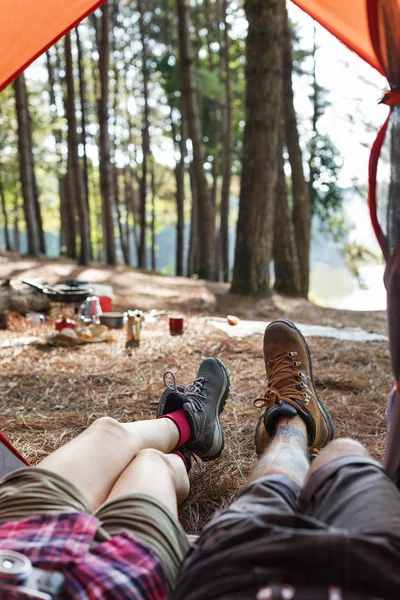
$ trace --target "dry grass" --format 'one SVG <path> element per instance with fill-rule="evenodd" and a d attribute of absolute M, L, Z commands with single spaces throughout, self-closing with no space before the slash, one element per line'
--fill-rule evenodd
<path fill-rule="evenodd" d="M 208 325 L 199 316 L 188 316 L 188 330 L 182 337 L 169 337 L 166 317 L 144 329 L 141 347 L 129 358 L 124 349 L 124 332 L 118 332 L 118 342 L 69 349 L 18 344 L 24 336 L 43 336 L 51 329 L 51 325 L 19 331 L 0 331 L 0 427 L 27 459 L 35 464 L 50 452 L 80 432 L 97 417 L 107 414 L 122 421 L 153 418 L 156 403 L 163 389 L 162 376 L 166 369 L 176 371 L 178 382 L 191 383 L 203 357 L 217 355 L 226 363 L 231 379 L 231 393 L 222 417 L 226 435 L 226 451 L 216 463 L 195 465 L 191 473 L 192 487 L 190 496 L 182 511 L 182 519 L 188 532 L 197 532 L 215 510 L 226 505 L 243 485 L 255 458 L 253 444 L 254 425 L 260 411 L 252 406 L 252 400 L 260 395 L 265 385 L 261 336 L 241 340 L 233 340 Z M 385 409 L 391 382 L 389 356 L 386 343 L 362 344 L 315 338 L 309 341 L 313 357 L 318 390 L 332 416 L 338 435 L 352 436 L 364 443 L 375 458 L 382 458 L 386 435 Z M 370 316 L 370 329 L 374 329 L 374 317 Z"/>

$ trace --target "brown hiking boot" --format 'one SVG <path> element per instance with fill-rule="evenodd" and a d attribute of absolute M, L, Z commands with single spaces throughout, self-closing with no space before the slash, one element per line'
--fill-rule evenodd
<path fill-rule="evenodd" d="M 318 397 L 313 380 L 311 355 L 307 344 L 302 334 L 290 320 L 280 319 L 267 326 L 264 336 L 264 355 L 268 385 L 264 398 L 260 398 L 255 401 L 255 406 L 265 406 L 266 410 L 257 423 L 255 438 L 257 455 L 261 455 L 270 442 L 275 433 L 277 421 L 281 418 L 288 417 L 294 417 L 297 413 L 306 424 L 308 437 L 308 446 L 310 450 L 317 451 L 328 443 L 334 437 L 334 431 L 331 419 L 322 402 Z"/>

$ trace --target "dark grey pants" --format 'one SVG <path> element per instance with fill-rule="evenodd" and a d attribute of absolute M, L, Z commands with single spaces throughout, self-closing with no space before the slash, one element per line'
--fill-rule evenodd
<path fill-rule="evenodd" d="M 221 600 L 225 598 L 246 600 L 255 597 L 260 589 L 271 584 L 290 584 L 294 587 L 310 586 L 327 590 L 330 585 L 339 586 L 343 592 L 352 590 L 366 597 L 400 599 L 400 493 L 376 461 L 361 456 L 351 456 L 335 460 L 315 471 L 302 491 L 289 477 L 271 476 L 260 479 L 248 485 L 228 508 L 216 514 L 201 534 L 197 544 L 185 561 L 179 577 L 175 596 L 176 600 Z M 320 598 L 329 598 L 325 593 Z"/>

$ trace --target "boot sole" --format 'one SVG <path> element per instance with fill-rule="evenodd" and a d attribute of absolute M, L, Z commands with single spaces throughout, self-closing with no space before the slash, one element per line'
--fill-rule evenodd
<path fill-rule="evenodd" d="M 218 437 L 221 441 L 221 444 L 217 452 L 211 455 L 207 455 L 200 457 L 203 462 L 211 461 L 217 459 L 221 455 L 224 448 L 225 442 L 225 438 L 224 431 L 220 422 L 219 417 L 225 407 L 226 401 L 229 395 L 230 389 L 230 380 L 228 372 L 223 362 L 219 358 L 214 357 L 220 366 L 224 376 L 224 386 L 222 390 L 216 406 L 217 409 L 216 414 L 216 425 L 217 429 Z"/>
<path fill-rule="evenodd" d="M 316 390 L 314 380 L 312 366 L 312 360 L 310 351 L 307 343 L 301 331 L 296 326 L 292 321 L 283 318 L 273 322 L 282 322 L 289 326 L 297 332 L 301 338 L 303 342 L 306 349 L 309 361 L 310 369 L 310 376 L 314 390 L 317 401 L 318 406 L 322 414 L 329 431 L 328 439 L 326 443 L 332 440 L 334 436 L 334 429 L 332 421 L 322 401 L 319 397 Z"/>

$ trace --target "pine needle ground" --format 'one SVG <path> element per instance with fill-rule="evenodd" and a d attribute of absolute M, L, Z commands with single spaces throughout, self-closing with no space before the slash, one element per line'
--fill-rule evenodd
<path fill-rule="evenodd" d="M 187 384 L 194 380 L 199 363 L 207 356 L 218 356 L 226 363 L 231 379 L 231 392 L 222 419 L 226 437 L 226 446 L 222 457 L 213 463 L 194 465 L 190 476 L 192 486 L 189 498 L 180 512 L 186 532 L 197 533 L 215 511 L 227 505 L 244 485 L 255 458 L 253 441 L 255 424 L 260 412 L 252 403 L 266 389 L 261 336 L 235 340 L 214 329 L 199 315 L 187 315 L 187 331 L 180 337 L 169 336 L 167 317 L 144 327 L 141 345 L 130 358 L 126 353 L 124 331 L 118 332 L 117 342 L 92 345 L 74 349 L 54 348 L 39 344 L 26 345 L 31 338 L 43 338 L 53 329 L 50 324 L 34 328 L 15 323 L 14 330 L 0 331 L 0 427 L 25 457 L 33 464 L 86 428 L 97 417 L 108 415 L 122 421 L 149 419 L 154 416 L 156 404 L 163 390 L 162 375 L 166 369 L 175 371 L 178 382 Z M 372 456 L 380 460 L 383 455 L 386 437 L 386 405 L 392 381 L 388 348 L 386 342 L 357 343 L 315 338 L 309 338 L 317 388 L 332 416 L 337 435 L 353 437 L 366 445 Z M 316 307 L 295 313 L 299 322 L 316 322 L 317 315 L 326 317 L 318 321 L 328 324 L 333 313 Z M 362 325 L 367 329 L 383 332 L 385 316 L 364 313 Z M 349 313 L 342 313 L 343 323 L 349 324 Z"/>

